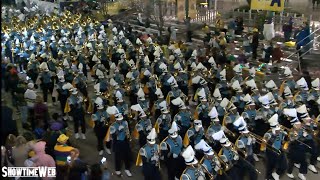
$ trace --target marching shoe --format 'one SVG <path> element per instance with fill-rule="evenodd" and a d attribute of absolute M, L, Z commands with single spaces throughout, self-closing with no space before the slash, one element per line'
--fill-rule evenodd
<path fill-rule="evenodd" d="M 299 169 L 300 168 L 300 164 L 294 163 L 294 166 Z"/>
<path fill-rule="evenodd" d="M 309 170 L 316 174 L 318 173 L 317 168 L 316 170 L 315 166 L 310 164 L 308 167 Z"/>
<path fill-rule="evenodd" d="M 274 173 L 273 171 L 272 176 L 274 179 L 275 180 L 280 180 L 279 176 L 280 177 L 275 171 Z"/>
<path fill-rule="evenodd" d="M 294 175 L 291 173 L 292 174 L 287 173 L 287 175 L 290 179 L 294 179 Z"/>
<path fill-rule="evenodd" d="M 81 133 L 81 137 L 84 141 L 86 138 L 85 134 Z"/>
<path fill-rule="evenodd" d="M 75 136 L 76 139 L 79 139 L 80 136 L 79 133 L 76 133 Z"/>
<path fill-rule="evenodd" d="M 259 159 L 257 155 L 258 154 L 253 154 L 253 157 L 256 162 L 260 161 L 259 160 Z"/>
<path fill-rule="evenodd" d="M 130 171 L 131 170 L 125 170 L 125 172 L 128 177 L 132 177 L 132 175 Z"/>
<path fill-rule="evenodd" d="M 306 176 L 305 178 L 304 174 L 299 173 L 298 176 L 301 180 L 306 180 Z"/>
<path fill-rule="evenodd" d="M 107 153 L 107 154 L 111 155 L 111 150 L 107 148 L 105 149 Z"/>
<path fill-rule="evenodd" d="M 115 174 L 120 177 L 121 177 L 122 173 L 121 175 L 121 171 L 115 171 Z"/>
<path fill-rule="evenodd" d="M 102 150 L 100 150 L 99 153 L 100 156 L 102 156 L 104 151 Z"/>

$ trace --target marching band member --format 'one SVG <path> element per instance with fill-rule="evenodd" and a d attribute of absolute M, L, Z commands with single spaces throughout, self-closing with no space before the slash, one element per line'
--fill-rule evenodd
<path fill-rule="evenodd" d="M 123 100 L 123 94 L 122 96 L 121 91 L 116 91 L 116 106 L 120 113 L 123 114 L 124 118 L 127 119 L 128 119 L 129 112 L 129 108 L 127 103 Z"/>
<path fill-rule="evenodd" d="M 221 130 L 222 129 L 224 128 L 222 127 L 218 118 L 218 113 L 216 108 L 214 107 L 212 107 L 212 108 L 208 115 L 209 115 L 210 119 L 211 119 L 211 123 L 207 130 L 206 129 L 206 133 L 205 136 L 208 141 L 213 148 L 216 149 L 217 145 L 216 141 L 213 141 L 212 139 L 212 135 L 217 132 Z"/>
<path fill-rule="evenodd" d="M 30 82 L 31 83 L 28 83 L 27 87 L 28 87 L 24 94 L 24 97 L 27 103 L 28 109 L 28 117 L 30 117 L 32 125 L 32 127 L 33 131 L 35 127 L 35 123 L 33 119 L 34 115 L 34 106 L 37 95 L 35 90 L 34 89 L 34 84 Z"/>
<path fill-rule="evenodd" d="M 161 112 L 161 106 L 160 108 L 159 104 L 164 101 L 164 96 L 160 88 L 157 88 L 155 94 L 157 95 L 157 99 L 153 105 L 153 109 L 152 110 L 154 118 L 156 119 L 160 116 Z"/>
<path fill-rule="evenodd" d="M 174 179 L 180 177 L 185 167 L 184 161 L 182 156 L 181 155 L 182 150 L 183 148 L 183 144 L 182 139 L 180 135 L 178 135 L 178 128 L 177 123 L 173 120 L 171 127 L 168 131 L 169 135 L 160 143 L 161 153 L 162 157 L 166 164 L 168 173 L 168 179 L 171 180 L 176 180 Z"/>
<path fill-rule="evenodd" d="M 255 163 L 254 164 L 255 159 L 253 155 L 253 147 L 255 143 L 256 140 L 248 133 L 250 133 L 247 127 L 246 123 L 243 118 L 244 117 L 240 117 L 232 124 L 237 127 L 240 134 L 240 135 L 236 141 L 235 144 L 238 149 L 242 149 L 245 154 L 244 155 L 244 159 L 240 159 L 239 161 L 241 165 L 242 168 L 244 168 L 243 171 L 240 172 L 241 176 L 244 176 L 244 172 L 247 171 L 249 175 L 249 179 L 252 180 L 257 180 L 258 178 L 257 172 L 256 171 L 254 167 Z"/>
<path fill-rule="evenodd" d="M 144 111 L 144 112 L 148 112 L 146 113 L 150 112 L 149 109 L 150 109 L 149 100 L 148 101 L 145 97 L 145 94 L 142 88 L 140 87 L 137 94 L 138 98 L 137 101 L 139 105 L 140 103 L 140 105 Z"/>
<path fill-rule="evenodd" d="M 278 114 L 274 114 L 268 121 L 270 125 L 271 129 L 266 133 L 265 132 L 264 138 L 267 144 L 271 145 L 274 149 L 275 150 L 270 150 L 268 147 L 266 150 L 267 163 L 266 166 L 266 179 L 268 179 L 272 178 L 275 180 L 279 180 L 281 175 L 286 171 L 287 167 L 287 163 L 283 149 L 282 145 L 287 134 L 287 133 L 282 130 L 279 125 L 278 120 Z M 275 172 L 273 171 L 276 170 Z"/>
<path fill-rule="evenodd" d="M 205 128 L 207 128 L 210 124 L 210 117 L 208 116 L 209 110 L 209 104 L 206 97 L 204 88 L 202 88 L 197 94 L 197 95 L 199 98 L 201 103 L 196 107 L 196 109 L 194 119 L 201 119 Z"/>
<path fill-rule="evenodd" d="M 86 139 L 85 133 L 86 133 L 85 114 L 85 113 L 84 109 L 82 105 L 83 101 L 83 97 L 78 94 L 77 88 L 74 88 L 70 89 L 71 93 L 67 101 L 65 111 L 63 112 L 71 114 L 72 120 L 73 118 L 74 126 L 75 138 L 79 140 L 80 134 L 82 139 Z M 78 133 L 79 129 L 79 126 L 81 126 L 81 134 Z"/>
<path fill-rule="evenodd" d="M 180 63 L 178 63 L 180 62 L 176 63 L 174 67 L 178 70 L 178 73 L 176 77 L 177 82 L 179 87 L 184 95 L 188 96 L 189 94 L 188 86 L 189 80 L 189 74 L 182 68 Z"/>
<path fill-rule="evenodd" d="M 294 98 L 293 98 L 296 104 L 303 103 L 301 104 L 306 104 L 307 102 L 308 96 L 308 92 L 309 88 L 307 83 L 305 79 L 303 77 L 297 81 L 298 91 L 294 96 Z"/>
<path fill-rule="evenodd" d="M 280 94 L 278 95 L 281 95 L 281 91 L 283 91 L 285 87 L 287 87 L 293 92 L 295 91 L 296 87 L 297 86 L 293 76 L 292 73 L 292 72 L 289 67 L 284 67 L 284 71 L 285 79 L 282 83 L 280 87 Z"/>
<path fill-rule="evenodd" d="M 314 173 L 318 173 L 317 169 L 315 167 L 317 164 L 317 159 L 319 152 L 319 148 L 316 142 L 317 124 L 318 123 L 311 119 L 309 113 L 308 113 L 306 105 L 302 105 L 296 109 L 298 114 L 300 115 L 299 119 L 303 120 L 304 124 L 303 123 L 304 127 L 302 127 L 304 130 L 304 135 L 303 133 L 304 139 L 304 143 L 310 147 L 305 150 L 310 153 L 310 164 L 308 165 L 308 169 Z"/>
<path fill-rule="evenodd" d="M 271 110 L 270 109 L 270 103 L 268 95 L 264 95 L 259 98 L 259 101 L 261 105 L 261 108 L 257 110 L 256 121 L 256 132 L 259 136 L 263 136 L 268 130 L 269 128 L 269 124 L 267 121 L 273 114 Z"/>
<path fill-rule="evenodd" d="M 191 116 L 191 112 L 187 110 L 187 106 L 186 108 L 184 101 L 179 97 L 173 100 L 172 101 L 173 104 L 179 106 L 179 112 L 174 116 L 173 121 L 177 123 L 178 124 L 180 128 L 179 131 L 179 135 L 181 136 L 185 135 L 186 131 L 190 128 L 191 124 L 192 117 Z"/>
<path fill-rule="evenodd" d="M 316 117 L 320 112 L 317 107 L 318 106 L 316 100 L 319 99 L 320 95 L 320 79 L 318 78 L 311 82 L 311 89 L 309 91 L 309 95 L 307 100 L 308 102 L 308 104 L 307 104 L 310 109 L 310 115 Z"/>
<path fill-rule="evenodd" d="M 184 138 L 183 142 L 185 147 L 189 146 L 187 145 L 191 145 L 193 146 L 200 142 L 200 140 L 204 138 L 205 134 L 204 129 L 202 125 L 202 121 L 200 120 L 194 120 L 193 123 L 193 125 L 189 128 L 184 137 Z"/>
<path fill-rule="evenodd" d="M 41 84 L 40 86 L 42 90 L 43 94 L 43 100 L 46 104 L 47 102 L 48 96 L 48 92 L 51 88 L 52 80 L 51 78 L 52 76 L 48 68 L 48 66 L 46 62 L 42 62 L 44 63 L 41 63 L 39 67 L 42 71 L 39 76 L 40 80 L 41 80 Z"/>
<path fill-rule="evenodd" d="M 305 144 L 302 144 L 305 138 L 308 134 L 302 129 L 302 124 L 298 119 L 297 117 L 295 118 L 290 120 L 290 122 L 293 128 L 288 133 L 289 138 L 290 142 L 288 148 L 288 163 L 287 176 L 292 179 L 294 179 L 294 175 L 292 174 L 294 163 L 300 164 L 298 177 L 302 180 L 306 180 L 305 175 L 306 173 L 307 175 L 307 167 L 306 154 L 307 148 Z"/>
<path fill-rule="evenodd" d="M 130 171 L 130 158 L 131 150 L 129 142 L 130 134 L 129 130 L 128 123 L 127 121 L 123 119 L 123 116 L 115 106 L 111 106 L 109 111 L 110 113 L 108 114 L 113 114 L 115 117 L 116 121 L 110 125 L 110 126 L 105 139 L 108 143 L 112 138 L 113 144 L 113 149 L 115 153 L 115 172 L 117 176 L 121 176 L 121 167 L 123 161 L 125 165 L 125 172 L 128 177 L 131 177 L 132 175 Z"/>
<path fill-rule="evenodd" d="M 265 89 L 266 88 L 268 92 L 271 92 L 276 101 L 280 101 L 282 99 L 279 95 L 278 92 L 278 88 L 274 81 L 272 80 L 268 81 L 265 85 Z"/>
<path fill-rule="evenodd" d="M 102 156 L 104 148 L 103 149 L 104 138 L 107 131 L 107 127 L 109 122 L 109 116 L 107 112 L 106 112 L 104 108 L 103 101 L 99 96 L 96 100 L 97 107 L 97 111 L 91 116 L 93 121 L 94 121 L 94 131 L 97 138 L 98 143 L 98 147 L 99 155 Z"/>
<path fill-rule="evenodd" d="M 185 161 L 185 163 L 187 166 L 180 178 L 182 180 L 192 180 L 196 179 L 198 180 L 202 180 L 206 179 L 205 172 L 201 164 L 199 164 L 197 159 L 195 157 L 195 153 L 191 145 L 189 145 L 182 153 L 182 155 Z"/>
<path fill-rule="evenodd" d="M 227 113 L 225 115 L 223 120 L 222 125 L 227 127 L 228 129 L 232 131 L 234 130 L 234 126 L 231 124 L 234 122 L 238 119 L 240 115 L 237 110 L 237 108 L 230 100 L 226 108 Z"/>
<path fill-rule="evenodd" d="M 204 155 L 204 157 L 200 160 L 200 164 L 206 169 L 207 178 L 205 179 L 215 179 L 220 177 L 219 172 L 221 170 L 222 170 L 221 164 L 219 160 L 219 158 L 217 154 L 215 154 L 214 150 L 202 139 L 197 145 L 196 144 L 194 149 L 203 151 Z"/>
<path fill-rule="evenodd" d="M 237 79 L 240 85 L 241 83 L 242 85 L 243 80 L 242 75 L 242 68 L 240 64 L 238 64 L 234 66 L 233 69 L 234 73 L 235 73 L 234 77 L 230 80 L 230 84 L 233 84 Z"/>
<path fill-rule="evenodd" d="M 284 89 L 283 95 L 284 97 L 283 101 L 280 104 L 279 109 L 280 113 L 284 108 L 294 108 L 295 106 L 295 102 L 293 100 L 293 96 L 289 87 L 290 86 L 286 86 Z"/>
<path fill-rule="evenodd" d="M 232 96 L 231 100 L 238 109 L 238 112 L 241 113 L 242 113 L 244 109 L 245 103 L 243 100 L 244 94 L 243 96 L 243 92 L 238 80 L 237 80 L 233 81 L 233 82 L 231 86 L 234 91 L 235 91 L 235 95 L 233 96 Z"/>
<path fill-rule="evenodd" d="M 136 125 L 135 124 L 135 129 L 138 133 L 138 135 L 140 147 L 143 147 L 147 142 L 147 136 L 151 130 L 152 128 L 152 126 L 150 118 L 148 118 L 141 106 L 138 104 L 131 106 L 131 109 L 139 113 L 139 119 Z"/>
<path fill-rule="evenodd" d="M 144 177 L 145 180 L 156 179 L 154 180 L 159 180 L 161 179 L 160 170 L 160 148 L 158 144 L 156 144 L 156 140 L 157 134 L 155 128 L 153 128 L 150 132 L 147 137 L 147 144 L 140 148 L 138 156 L 136 165 L 139 166 L 143 165 L 142 166 L 142 170 Z"/>
<path fill-rule="evenodd" d="M 245 94 L 247 95 L 243 98 L 244 103 L 245 101 L 245 105 L 244 112 L 240 115 L 245 119 L 248 124 L 249 131 L 250 130 L 254 130 L 255 128 L 255 123 L 257 112 L 255 108 L 255 104 L 253 100 L 249 94 Z"/>
<path fill-rule="evenodd" d="M 168 134 L 168 130 L 170 129 L 171 123 L 171 117 L 168 110 L 166 101 L 162 101 L 159 105 L 161 112 L 161 114 L 156 121 L 155 125 L 155 129 L 156 129 L 159 135 L 159 140 L 162 141 Z"/>
<path fill-rule="evenodd" d="M 166 99 L 167 102 L 170 106 L 171 117 L 173 118 L 177 113 L 179 111 L 179 107 L 178 106 L 173 104 L 172 101 L 172 100 L 177 98 L 180 97 L 184 99 L 186 99 L 186 95 L 184 95 L 182 91 L 178 88 L 178 85 L 176 81 L 172 75 L 171 78 L 168 79 L 169 84 L 170 82 L 171 87 L 171 91 L 169 91 L 169 92 Z"/>
<path fill-rule="evenodd" d="M 228 83 L 226 77 L 226 69 L 224 69 L 220 71 L 219 74 L 220 81 L 219 82 L 216 86 L 217 89 L 218 87 L 221 93 L 223 98 L 229 98 L 230 93 L 228 87 Z"/>
<path fill-rule="evenodd" d="M 162 90 L 164 96 L 167 97 L 168 94 L 171 89 L 170 84 L 171 83 L 167 81 L 173 76 L 168 72 L 167 67 L 167 65 L 163 63 L 162 62 L 159 66 L 160 70 L 161 68 L 162 73 L 159 77 L 160 83 L 161 81 L 162 86 L 161 90 Z"/>
<path fill-rule="evenodd" d="M 253 79 L 246 81 L 245 85 L 249 87 L 252 93 L 250 94 L 253 100 L 257 107 L 261 106 L 260 105 L 260 103 L 259 99 L 261 95 L 260 94 L 259 89 L 258 89 L 256 84 L 254 80 L 255 79 Z"/>

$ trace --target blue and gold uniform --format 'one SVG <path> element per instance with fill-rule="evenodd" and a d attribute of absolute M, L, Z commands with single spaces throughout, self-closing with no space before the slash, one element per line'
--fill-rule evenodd
<path fill-rule="evenodd" d="M 103 149 L 104 138 L 106 134 L 108 128 L 109 120 L 109 114 L 103 109 L 103 105 L 99 105 L 99 109 L 96 113 L 92 114 L 92 117 L 91 117 L 94 122 L 94 131 L 98 141 L 98 151 L 100 151 L 99 154 L 102 150 L 103 153 L 104 147 Z M 102 153 L 101 154 L 102 156 Z"/>

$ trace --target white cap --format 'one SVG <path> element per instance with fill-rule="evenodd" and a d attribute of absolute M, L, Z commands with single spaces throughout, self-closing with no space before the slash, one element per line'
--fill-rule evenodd
<path fill-rule="evenodd" d="M 97 97 L 94 102 L 95 104 L 102 105 L 103 103 L 103 102 L 102 98 L 98 97 Z"/>
<path fill-rule="evenodd" d="M 267 94 L 263 96 L 260 96 L 258 100 L 261 102 L 264 107 L 268 109 L 269 107 L 270 109 L 269 103 L 270 105 L 269 96 Z"/>
<path fill-rule="evenodd" d="M 218 113 L 215 106 L 214 105 L 208 114 L 208 116 L 212 119 L 214 119 L 214 121 L 218 121 L 220 120 L 216 117 L 218 117 Z"/>
<path fill-rule="evenodd" d="M 234 72 L 240 74 L 242 73 L 242 69 L 240 64 L 237 64 L 233 69 Z"/>
<path fill-rule="evenodd" d="M 175 49 L 174 52 L 173 50 L 174 54 L 180 55 L 181 53 L 181 52 L 180 48 Z"/>
<path fill-rule="evenodd" d="M 69 90 L 73 88 L 72 84 L 71 83 L 67 83 L 63 85 L 62 88 L 64 90 Z"/>
<path fill-rule="evenodd" d="M 137 93 L 138 98 L 141 100 L 145 100 L 145 94 L 142 88 L 140 87 Z"/>
<path fill-rule="evenodd" d="M 131 110 L 133 110 L 139 112 L 139 116 L 142 117 L 146 117 L 146 115 L 140 104 L 135 104 L 137 105 L 133 105 L 131 106 Z"/>
<path fill-rule="evenodd" d="M 145 56 L 144 59 L 144 63 L 150 63 L 149 57 L 147 56 Z"/>
<path fill-rule="evenodd" d="M 94 85 L 95 92 L 98 94 L 100 94 L 100 83 L 98 83 Z"/>
<path fill-rule="evenodd" d="M 303 77 L 297 81 L 297 85 L 301 88 L 305 90 L 309 90 L 308 85 L 304 77 Z"/>
<path fill-rule="evenodd" d="M 153 43 L 152 40 L 151 36 L 150 38 L 149 36 L 146 41 L 146 42 L 150 44 Z"/>
<path fill-rule="evenodd" d="M 279 123 L 278 122 L 278 114 L 274 114 L 268 121 L 271 127 L 271 128 L 275 128 Z"/>
<path fill-rule="evenodd" d="M 155 144 L 157 135 L 155 128 L 152 128 L 152 129 L 148 135 L 147 138 L 148 143 L 151 144 Z"/>
<path fill-rule="evenodd" d="M 198 84 L 201 78 L 198 74 L 197 76 L 192 78 L 191 82 L 193 83 L 191 84 Z"/>
<path fill-rule="evenodd" d="M 283 110 L 283 114 L 290 117 L 294 118 L 297 117 L 297 110 L 294 108 L 292 108 L 288 109 L 290 108 L 286 108 L 284 109 Z"/>
<path fill-rule="evenodd" d="M 174 99 L 170 102 L 173 102 L 171 103 L 177 106 L 179 106 L 180 109 L 186 109 L 186 107 L 183 101 L 179 96 L 178 98 Z"/>
<path fill-rule="evenodd" d="M 226 69 L 223 69 L 220 73 L 220 79 L 222 80 L 226 80 Z"/>
<path fill-rule="evenodd" d="M 284 90 L 284 96 L 289 97 L 293 97 L 292 93 L 289 87 L 287 85 Z"/>
<path fill-rule="evenodd" d="M 246 105 L 255 105 L 254 101 L 253 101 L 251 96 L 249 95 L 251 94 L 246 94 L 246 95 L 243 99 L 244 102 L 246 102 Z"/>
<path fill-rule="evenodd" d="M 232 85 L 233 90 L 235 90 L 237 92 L 242 92 L 242 90 L 240 84 L 238 80 L 235 80 Z"/>
<path fill-rule="evenodd" d="M 78 93 L 77 88 L 74 88 L 70 89 L 71 93 L 74 95 Z"/>
<path fill-rule="evenodd" d="M 154 55 L 154 56 L 159 58 L 160 56 L 160 52 L 159 51 L 155 51 L 153 55 Z"/>
<path fill-rule="evenodd" d="M 292 75 L 292 72 L 289 67 L 284 67 L 284 75 L 288 78 L 294 77 Z"/>
<path fill-rule="evenodd" d="M 221 130 L 213 134 L 212 133 L 212 138 L 217 141 L 220 141 L 221 139 L 226 137 L 226 135 L 225 135 L 223 130 L 221 128 Z"/>
<path fill-rule="evenodd" d="M 301 105 L 300 107 L 296 108 L 297 112 L 299 113 L 301 118 L 310 118 L 309 115 L 307 108 L 305 104 Z"/>
<path fill-rule="evenodd" d="M 198 64 L 195 69 L 196 70 L 206 70 L 207 69 L 201 62 L 199 63 Z"/>
<path fill-rule="evenodd" d="M 41 70 L 48 70 L 48 66 L 46 62 L 42 62 L 39 67 Z"/>
<path fill-rule="evenodd" d="M 312 88 L 316 90 L 319 90 L 320 88 L 320 79 L 318 78 L 317 78 L 311 82 Z"/>
<path fill-rule="evenodd" d="M 169 134 L 172 138 L 176 138 L 178 135 L 177 131 L 178 133 L 178 127 L 176 121 L 173 121 L 171 127 L 168 131 Z"/>
<path fill-rule="evenodd" d="M 195 153 L 191 145 L 189 145 L 182 153 L 182 155 L 184 159 L 186 164 L 188 165 L 197 164 L 198 162 L 196 158 L 195 160 Z"/>
<path fill-rule="evenodd" d="M 109 46 L 114 46 L 115 44 L 114 40 L 110 40 L 108 43 Z"/>
<path fill-rule="evenodd" d="M 197 94 L 200 98 L 201 101 L 207 101 L 205 91 L 203 87 Z"/>
<path fill-rule="evenodd" d="M 179 62 L 174 65 L 174 69 L 179 70 L 181 68 L 181 64 Z"/>
<path fill-rule="evenodd" d="M 147 69 L 146 69 L 143 74 L 146 76 L 150 76 L 151 74 L 151 72 Z"/>
<path fill-rule="evenodd" d="M 163 98 L 164 97 L 162 92 L 160 88 L 157 88 L 155 93 L 158 97 L 159 98 Z"/>
<path fill-rule="evenodd" d="M 222 98 L 224 99 L 220 102 L 220 106 L 224 108 L 226 108 L 228 105 L 230 101 L 226 98 Z"/>
<path fill-rule="evenodd" d="M 222 98 L 219 88 L 215 88 L 213 95 L 213 97 L 217 99 L 218 100 L 222 100 Z"/>
<path fill-rule="evenodd" d="M 249 68 L 249 73 L 251 76 L 255 76 L 256 72 L 255 68 L 253 66 L 250 70 Z"/>
<path fill-rule="evenodd" d="M 277 105 L 278 104 L 273 95 L 270 91 L 269 93 L 267 93 L 269 100 L 270 104 L 273 105 Z"/>
<path fill-rule="evenodd" d="M 172 86 L 176 84 L 176 81 L 174 77 L 172 75 L 167 81 L 171 86 L 172 84 Z"/>
<path fill-rule="evenodd" d="M 28 85 L 27 85 L 29 89 L 33 89 L 34 88 L 34 84 L 32 83 L 28 83 Z"/>
<path fill-rule="evenodd" d="M 123 97 L 120 91 L 116 91 L 116 96 L 115 94 L 117 101 L 118 102 L 123 102 Z"/>
<path fill-rule="evenodd" d="M 220 143 L 222 146 L 229 147 L 231 145 L 230 140 L 229 142 L 228 138 L 222 138 L 220 139 Z"/>
<path fill-rule="evenodd" d="M 97 69 L 96 72 L 96 76 L 98 76 L 98 78 L 104 78 L 104 73 L 99 69 Z"/>
<path fill-rule="evenodd" d="M 163 71 L 167 71 L 167 65 L 163 63 L 162 62 L 159 66 L 159 68 Z"/>
<path fill-rule="evenodd" d="M 63 64 L 64 67 L 70 67 L 69 63 L 68 63 L 67 59 L 64 59 Z"/>
<path fill-rule="evenodd" d="M 97 109 L 100 110 L 104 108 L 105 107 L 101 104 L 97 104 Z"/>
<path fill-rule="evenodd" d="M 233 125 L 237 127 L 242 125 L 246 125 L 246 122 L 245 122 L 243 117 L 241 116 L 237 118 L 233 123 Z"/>
<path fill-rule="evenodd" d="M 122 30 L 121 29 L 118 35 L 120 36 L 124 36 L 124 34 Z"/>
<path fill-rule="evenodd" d="M 195 149 L 197 150 L 201 150 L 205 153 L 203 154 L 209 155 L 213 155 L 214 153 L 213 149 L 202 139 L 201 139 L 199 143 L 195 145 Z"/>
<path fill-rule="evenodd" d="M 278 89 L 278 88 L 273 80 L 271 80 L 267 82 L 265 86 L 266 86 L 266 88 L 274 90 Z"/>
<path fill-rule="evenodd" d="M 117 28 L 115 27 L 113 27 L 112 31 L 115 33 L 117 33 Z"/>
<path fill-rule="evenodd" d="M 166 113 L 168 113 L 169 112 L 167 108 L 167 104 L 165 100 L 160 103 L 159 104 L 161 111 L 161 112 Z"/>

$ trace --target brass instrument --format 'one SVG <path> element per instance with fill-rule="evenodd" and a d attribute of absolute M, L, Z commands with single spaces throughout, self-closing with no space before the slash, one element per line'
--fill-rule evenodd
<path fill-rule="evenodd" d="M 266 149 L 267 148 L 272 151 L 279 155 L 281 154 L 281 151 L 274 148 L 272 145 L 268 144 L 266 140 L 262 137 L 254 133 L 250 132 L 249 131 L 249 136 L 250 136 L 255 139 L 257 143 L 266 145 Z"/>
<path fill-rule="evenodd" d="M 200 166 L 203 170 L 204 168 L 204 172 L 208 175 L 210 180 L 214 180 L 214 175 L 213 175 L 200 163 L 197 164 Z"/>
<path fill-rule="evenodd" d="M 227 131 L 225 132 L 233 137 L 236 137 L 236 134 L 234 133 L 226 127 L 224 125 L 224 131 Z"/>

